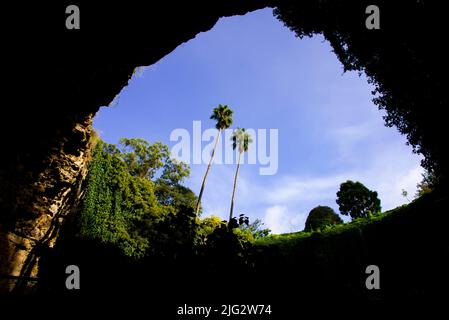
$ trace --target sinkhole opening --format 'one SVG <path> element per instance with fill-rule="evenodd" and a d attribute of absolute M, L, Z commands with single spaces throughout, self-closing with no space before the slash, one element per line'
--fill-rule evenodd
<path fill-rule="evenodd" d="M 377 192 L 383 212 L 409 202 L 415 194 L 424 170 L 420 167 L 421 156 L 413 153 L 405 138 L 394 128 L 385 127 L 383 113 L 372 103 L 374 86 L 368 82 L 364 74 L 345 72 L 328 42 L 320 35 L 299 39 L 273 16 L 272 9 L 266 8 L 238 16 L 220 19 L 212 29 L 181 45 L 154 65 L 138 68 L 129 83 L 109 106 L 102 107 L 94 119 L 94 127 L 101 140 L 120 147 L 120 138 L 137 138 L 148 141 L 153 151 L 166 144 L 172 157 L 187 164 L 190 172 L 176 180 L 183 186 L 181 200 L 193 203 L 200 192 L 212 151 L 217 141 L 213 162 L 207 176 L 201 200 L 202 218 L 214 216 L 227 221 L 232 206 L 234 216 L 245 215 L 251 221 L 259 220 L 274 234 L 300 231 L 304 229 L 309 211 L 318 206 L 331 207 L 337 214 L 341 211 L 336 199 L 340 184 L 348 180 L 361 182 L 368 188 Z M 216 120 L 210 118 L 213 109 L 221 104 L 233 109 L 232 124 L 217 137 Z M 239 162 L 239 146 L 233 148 L 232 138 L 236 128 L 245 128 L 252 138 L 247 152 L 243 152 Z M 145 172 L 150 183 L 157 184 L 164 177 L 164 166 L 160 165 L 152 171 L 150 164 Z M 141 150 L 137 140 L 122 141 L 122 152 Z M 139 157 L 128 155 L 128 162 L 135 166 L 142 164 Z M 173 193 L 162 201 L 164 206 L 173 204 Z M 340 215 L 344 222 L 352 220 L 348 215 Z M 153 166 L 160 159 L 150 159 Z"/>

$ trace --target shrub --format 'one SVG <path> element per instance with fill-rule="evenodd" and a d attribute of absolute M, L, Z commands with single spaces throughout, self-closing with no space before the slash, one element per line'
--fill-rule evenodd
<path fill-rule="evenodd" d="M 327 206 L 318 206 L 311 210 L 307 218 L 304 231 L 323 230 L 326 226 L 343 223 L 342 219 L 335 213 L 333 209 Z"/>

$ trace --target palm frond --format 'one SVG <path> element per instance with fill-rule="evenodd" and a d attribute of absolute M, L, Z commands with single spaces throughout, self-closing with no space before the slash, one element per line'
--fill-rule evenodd
<path fill-rule="evenodd" d="M 213 109 L 213 112 L 209 119 L 216 120 L 216 128 L 219 130 L 228 128 L 232 125 L 233 121 L 232 117 L 233 113 L 233 112 L 227 105 L 223 105 L 219 104 L 216 108 Z"/>
<path fill-rule="evenodd" d="M 233 149 L 235 149 L 238 147 L 239 152 L 247 152 L 250 144 L 253 142 L 251 135 L 247 132 L 246 133 L 246 129 L 237 127 L 239 128 L 235 129 L 231 137 L 231 138 L 233 142 Z"/>

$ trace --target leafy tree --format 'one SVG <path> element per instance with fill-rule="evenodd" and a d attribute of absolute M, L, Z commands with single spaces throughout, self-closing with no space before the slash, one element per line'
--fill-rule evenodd
<path fill-rule="evenodd" d="M 240 215 L 239 219 L 233 217 L 230 222 L 223 221 L 208 235 L 206 244 L 202 249 L 209 262 L 219 269 L 225 269 L 221 272 L 230 272 L 230 268 L 245 265 L 248 263 L 248 254 L 254 241 L 253 235 L 249 231 L 240 229 L 242 223 L 246 225 L 248 221 L 247 217 Z"/>
<path fill-rule="evenodd" d="M 164 160 L 163 172 L 158 180 L 165 183 L 172 185 L 177 185 L 183 182 L 184 179 L 190 175 L 190 169 L 188 165 L 182 162 L 176 160 L 169 157 L 166 157 Z"/>
<path fill-rule="evenodd" d="M 168 213 L 163 219 L 159 220 L 148 235 L 151 244 L 150 253 L 154 256 L 160 256 L 172 259 L 178 259 L 182 257 L 191 257 L 194 253 L 195 242 L 197 237 L 198 227 L 198 223 L 196 215 L 192 207 L 181 207 Z"/>
<path fill-rule="evenodd" d="M 164 206 L 172 206 L 179 209 L 182 206 L 192 207 L 192 202 L 194 207 L 198 199 L 193 192 L 181 184 L 185 178 L 190 175 L 190 169 L 187 164 L 183 163 L 171 158 L 168 147 L 160 142 L 152 144 L 142 139 L 132 139 L 122 138 L 120 142 L 122 152 L 110 147 L 110 151 L 122 158 L 132 176 L 144 178 L 151 180 L 155 183 L 155 193 L 160 204 Z M 156 175 L 160 172 L 160 176 L 156 179 Z"/>
<path fill-rule="evenodd" d="M 167 146 L 159 142 L 152 144 L 145 140 L 136 138 L 131 139 L 123 138 L 120 141 L 121 153 L 120 155 L 127 166 L 129 172 L 133 176 L 145 177 L 149 179 L 153 179 L 157 171 L 164 166 L 164 164 L 169 157 L 169 151 Z"/>
<path fill-rule="evenodd" d="M 352 218 L 367 217 L 371 214 L 378 214 L 381 210 L 381 202 L 378 198 L 378 195 L 376 191 L 371 191 L 361 183 L 348 180 L 340 185 L 340 189 L 337 193 L 337 199 L 336 201 L 339 206 L 340 214 L 346 215 L 350 215 Z"/>
<path fill-rule="evenodd" d="M 138 177 L 132 177 L 123 161 L 118 155 L 117 149 L 113 146 L 100 141 L 96 146 L 87 181 L 86 191 L 79 219 L 80 229 L 79 233 L 81 237 L 100 240 L 101 242 L 117 245 L 127 256 L 138 257 L 143 256 L 149 245 L 148 241 L 140 231 L 142 225 L 150 225 L 152 221 L 157 219 L 164 214 L 158 204 L 153 191 L 153 183 L 146 179 Z"/>
<path fill-rule="evenodd" d="M 228 230 L 233 230 L 232 232 L 242 241 L 247 241 L 252 242 L 256 239 L 266 236 L 270 233 L 270 230 L 262 228 L 263 224 L 262 219 L 257 219 L 253 222 L 249 224 L 249 218 L 242 214 L 237 218 L 232 218 L 231 223 L 228 223 L 227 226 Z M 200 241 L 204 244 L 207 244 L 207 240 L 210 235 L 216 230 L 214 229 L 220 228 L 222 224 L 226 225 L 226 221 L 221 221 L 223 220 L 216 216 L 212 216 L 204 218 L 200 221 L 199 225 L 199 229 L 198 233 L 201 237 Z"/>
<path fill-rule="evenodd" d="M 246 265 L 249 260 L 249 249 L 255 239 L 269 232 L 261 228 L 261 220 L 256 220 L 254 224 L 249 224 L 249 219 L 243 215 L 232 219 L 229 224 L 216 217 L 211 217 L 200 220 L 196 213 L 197 198 L 192 191 L 181 184 L 184 178 L 188 176 L 190 168 L 169 158 L 169 154 L 165 155 L 165 146 L 159 143 L 156 148 L 144 140 L 136 139 L 121 140 L 126 148 L 118 148 L 114 145 L 105 143 L 100 140 L 95 148 L 87 180 L 87 185 L 79 217 L 79 235 L 81 239 L 98 241 L 105 249 L 118 248 L 124 256 L 139 259 L 146 257 L 147 261 L 160 261 L 163 265 L 168 261 L 187 262 L 196 257 L 218 268 L 224 263 L 235 265 Z"/>
<path fill-rule="evenodd" d="M 237 180 L 238 175 L 240 166 L 241 156 L 243 152 L 248 152 L 249 144 L 252 143 L 252 139 L 249 133 L 243 128 L 237 128 L 234 132 L 231 138 L 233 142 L 233 150 L 237 149 L 239 153 L 238 162 L 234 179 L 233 191 L 232 195 L 229 222 L 231 222 L 233 216 L 234 202 Z"/>
<path fill-rule="evenodd" d="M 253 236 L 254 239 L 258 239 L 267 236 L 271 231 L 271 230 L 267 228 L 263 228 L 264 223 L 263 223 L 261 219 L 257 218 L 251 223 L 246 224 L 244 223 L 239 225 L 239 227 L 242 231 L 246 231 L 250 232 Z"/>
<path fill-rule="evenodd" d="M 170 206 L 174 208 L 178 209 L 182 207 L 189 207 L 195 210 L 198 198 L 197 197 L 192 190 L 180 184 L 170 184 L 165 181 L 161 180 L 157 180 L 154 188 L 156 197 L 159 203 L 163 206 Z"/>
<path fill-rule="evenodd" d="M 220 227 L 223 222 L 222 219 L 216 216 L 210 216 L 201 220 L 199 224 L 198 237 L 198 242 L 203 245 L 207 244 L 208 240 L 208 238 L 215 230 L 216 229 Z"/>
<path fill-rule="evenodd" d="M 175 227 L 179 224 L 178 232 L 188 229 L 181 216 L 189 217 L 194 210 L 197 199 L 194 193 L 189 189 L 181 185 L 182 180 L 189 175 L 189 169 L 187 165 L 173 160 L 169 157 L 168 147 L 160 143 L 150 144 L 146 141 L 141 139 L 121 139 L 123 152 L 114 145 L 99 141 L 95 149 L 87 180 L 87 186 L 79 219 L 80 229 L 79 233 L 82 238 L 95 239 L 103 243 L 115 245 L 119 247 L 125 255 L 136 258 L 140 258 L 149 252 L 154 253 L 160 250 L 164 250 L 159 241 L 170 238 L 190 240 L 191 233 L 179 236 L 168 232 L 167 222 Z M 161 171 L 160 177 L 155 179 L 157 170 Z"/>
<path fill-rule="evenodd" d="M 437 175 L 434 170 L 426 170 L 422 175 L 422 180 L 421 182 L 417 184 L 417 192 L 415 196 L 415 197 L 419 197 L 423 195 L 432 191 L 438 183 L 439 179 Z"/>
<path fill-rule="evenodd" d="M 233 120 L 232 118 L 233 112 L 227 105 L 223 105 L 219 104 L 219 106 L 213 109 L 213 112 L 210 119 L 216 120 L 216 129 L 218 130 L 211 156 L 208 166 L 203 179 L 197 203 L 195 212 L 198 214 L 200 210 L 200 205 L 204 190 L 206 180 L 212 164 L 216 149 L 222 130 L 229 128 L 232 124 Z"/>
<path fill-rule="evenodd" d="M 343 223 L 342 219 L 335 213 L 333 209 L 327 206 L 318 206 L 311 210 L 307 218 L 304 231 L 322 230 L 325 227 L 330 225 L 339 224 Z"/>
<path fill-rule="evenodd" d="M 184 207 L 189 207 L 195 210 L 198 199 L 192 190 L 186 187 L 181 184 L 184 179 L 190 175 L 190 169 L 187 164 L 175 160 L 170 158 L 167 158 L 163 167 L 163 171 L 160 177 L 155 182 L 155 194 L 160 204 L 164 206 L 171 206 L 177 209 Z"/>

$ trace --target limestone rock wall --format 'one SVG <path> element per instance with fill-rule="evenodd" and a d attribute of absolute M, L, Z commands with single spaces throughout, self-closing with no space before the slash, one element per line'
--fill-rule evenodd
<path fill-rule="evenodd" d="M 60 146 L 46 161 L 46 168 L 38 175 L 33 183 L 11 187 L 20 189 L 16 197 L 15 210 L 12 221 L 4 220 L 0 227 L 0 288 L 1 292 L 12 291 L 23 294 L 31 290 L 37 282 L 39 259 L 48 249 L 53 247 L 58 237 L 59 229 L 68 215 L 75 210 L 82 194 L 82 184 L 86 176 L 91 153 L 91 144 L 90 140 L 92 129 L 91 124 L 92 120 L 89 115 L 84 122 L 76 124 L 73 130 L 73 136 L 77 138 L 77 148 L 68 152 L 63 141 Z"/>

